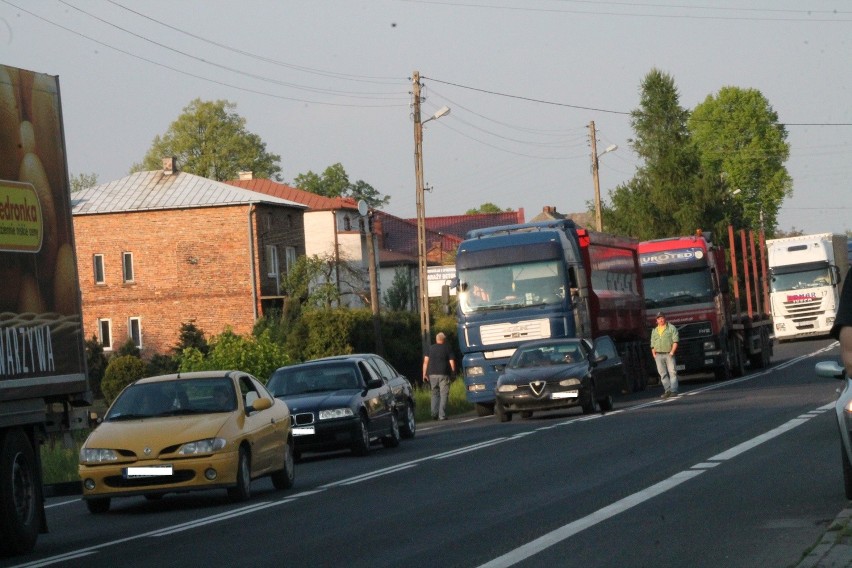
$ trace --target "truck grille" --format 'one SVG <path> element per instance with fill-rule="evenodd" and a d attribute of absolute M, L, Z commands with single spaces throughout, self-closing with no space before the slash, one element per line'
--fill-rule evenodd
<path fill-rule="evenodd" d="M 552 337 L 548 318 L 539 320 L 531 320 L 514 323 L 504 323 L 488 325 L 484 325 L 480 327 L 481 340 L 483 345 L 489 345 L 532 340 Z"/>
<path fill-rule="evenodd" d="M 792 301 L 788 302 L 783 302 L 784 309 L 786 310 L 788 316 L 795 318 L 803 316 L 809 316 L 814 317 L 822 313 L 822 302 L 821 298 L 812 298 L 814 299 Z"/>

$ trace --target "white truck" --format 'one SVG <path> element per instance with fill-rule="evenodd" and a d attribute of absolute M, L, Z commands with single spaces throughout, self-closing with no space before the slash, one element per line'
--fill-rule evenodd
<path fill-rule="evenodd" d="M 847 246 L 848 236 L 828 233 L 821 233 L 767 240 L 768 264 L 770 275 L 770 303 L 775 337 L 780 341 L 809 337 L 827 336 L 834 322 L 838 306 L 842 284 L 848 269 Z"/>

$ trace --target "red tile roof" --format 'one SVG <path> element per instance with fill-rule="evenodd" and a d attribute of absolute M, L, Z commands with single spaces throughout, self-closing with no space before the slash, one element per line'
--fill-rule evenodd
<path fill-rule="evenodd" d="M 357 211 L 357 203 L 353 198 L 341 197 L 330 198 L 267 179 L 252 179 L 250 180 L 232 180 L 225 183 L 253 191 L 290 200 L 307 206 L 312 210 L 320 211 L 325 210 L 352 209 Z"/>
<path fill-rule="evenodd" d="M 427 230 L 435 231 L 440 233 L 453 235 L 463 239 L 469 230 L 524 223 L 524 209 L 520 207 L 519 211 L 512 211 L 497 213 L 432 217 L 427 217 L 425 221 Z M 410 221 L 416 224 L 416 219 L 410 219 Z"/>

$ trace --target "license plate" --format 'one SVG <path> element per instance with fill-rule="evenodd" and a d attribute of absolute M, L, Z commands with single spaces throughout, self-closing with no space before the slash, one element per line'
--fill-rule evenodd
<path fill-rule="evenodd" d="M 164 465 L 162 466 L 132 467 L 125 468 L 124 477 L 127 478 L 150 477 L 169 476 L 173 475 L 173 465 Z"/>
<path fill-rule="evenodd" d="M 306 426 L 304 427 L 293 427 L 292 432 L 293 436 L 300 436 L 311 435 L 315 434 L 315 426 Z"/>
<path fill-rule="evenodd" d="M 578 396 L 578 391 L 574 390 L 576 391 L 556 392 L 552 393 L 551 396 L 552 399 L 556 399 L 577 398 Z"/>

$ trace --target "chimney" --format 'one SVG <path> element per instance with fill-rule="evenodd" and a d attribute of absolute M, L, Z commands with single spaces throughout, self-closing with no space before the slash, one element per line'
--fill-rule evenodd
<path fill-rule="evenodd" d="M 176 161 L 176 157 L 173 156 L 171 157 L 162 158 L 163 174 L 169 176 L 177 172 Z"/>
<path fill-rule="evenodd" d="M 238 179 L 241 181 L 253 180 L 253 171 L 239 171 L 238 174 Z"/>

